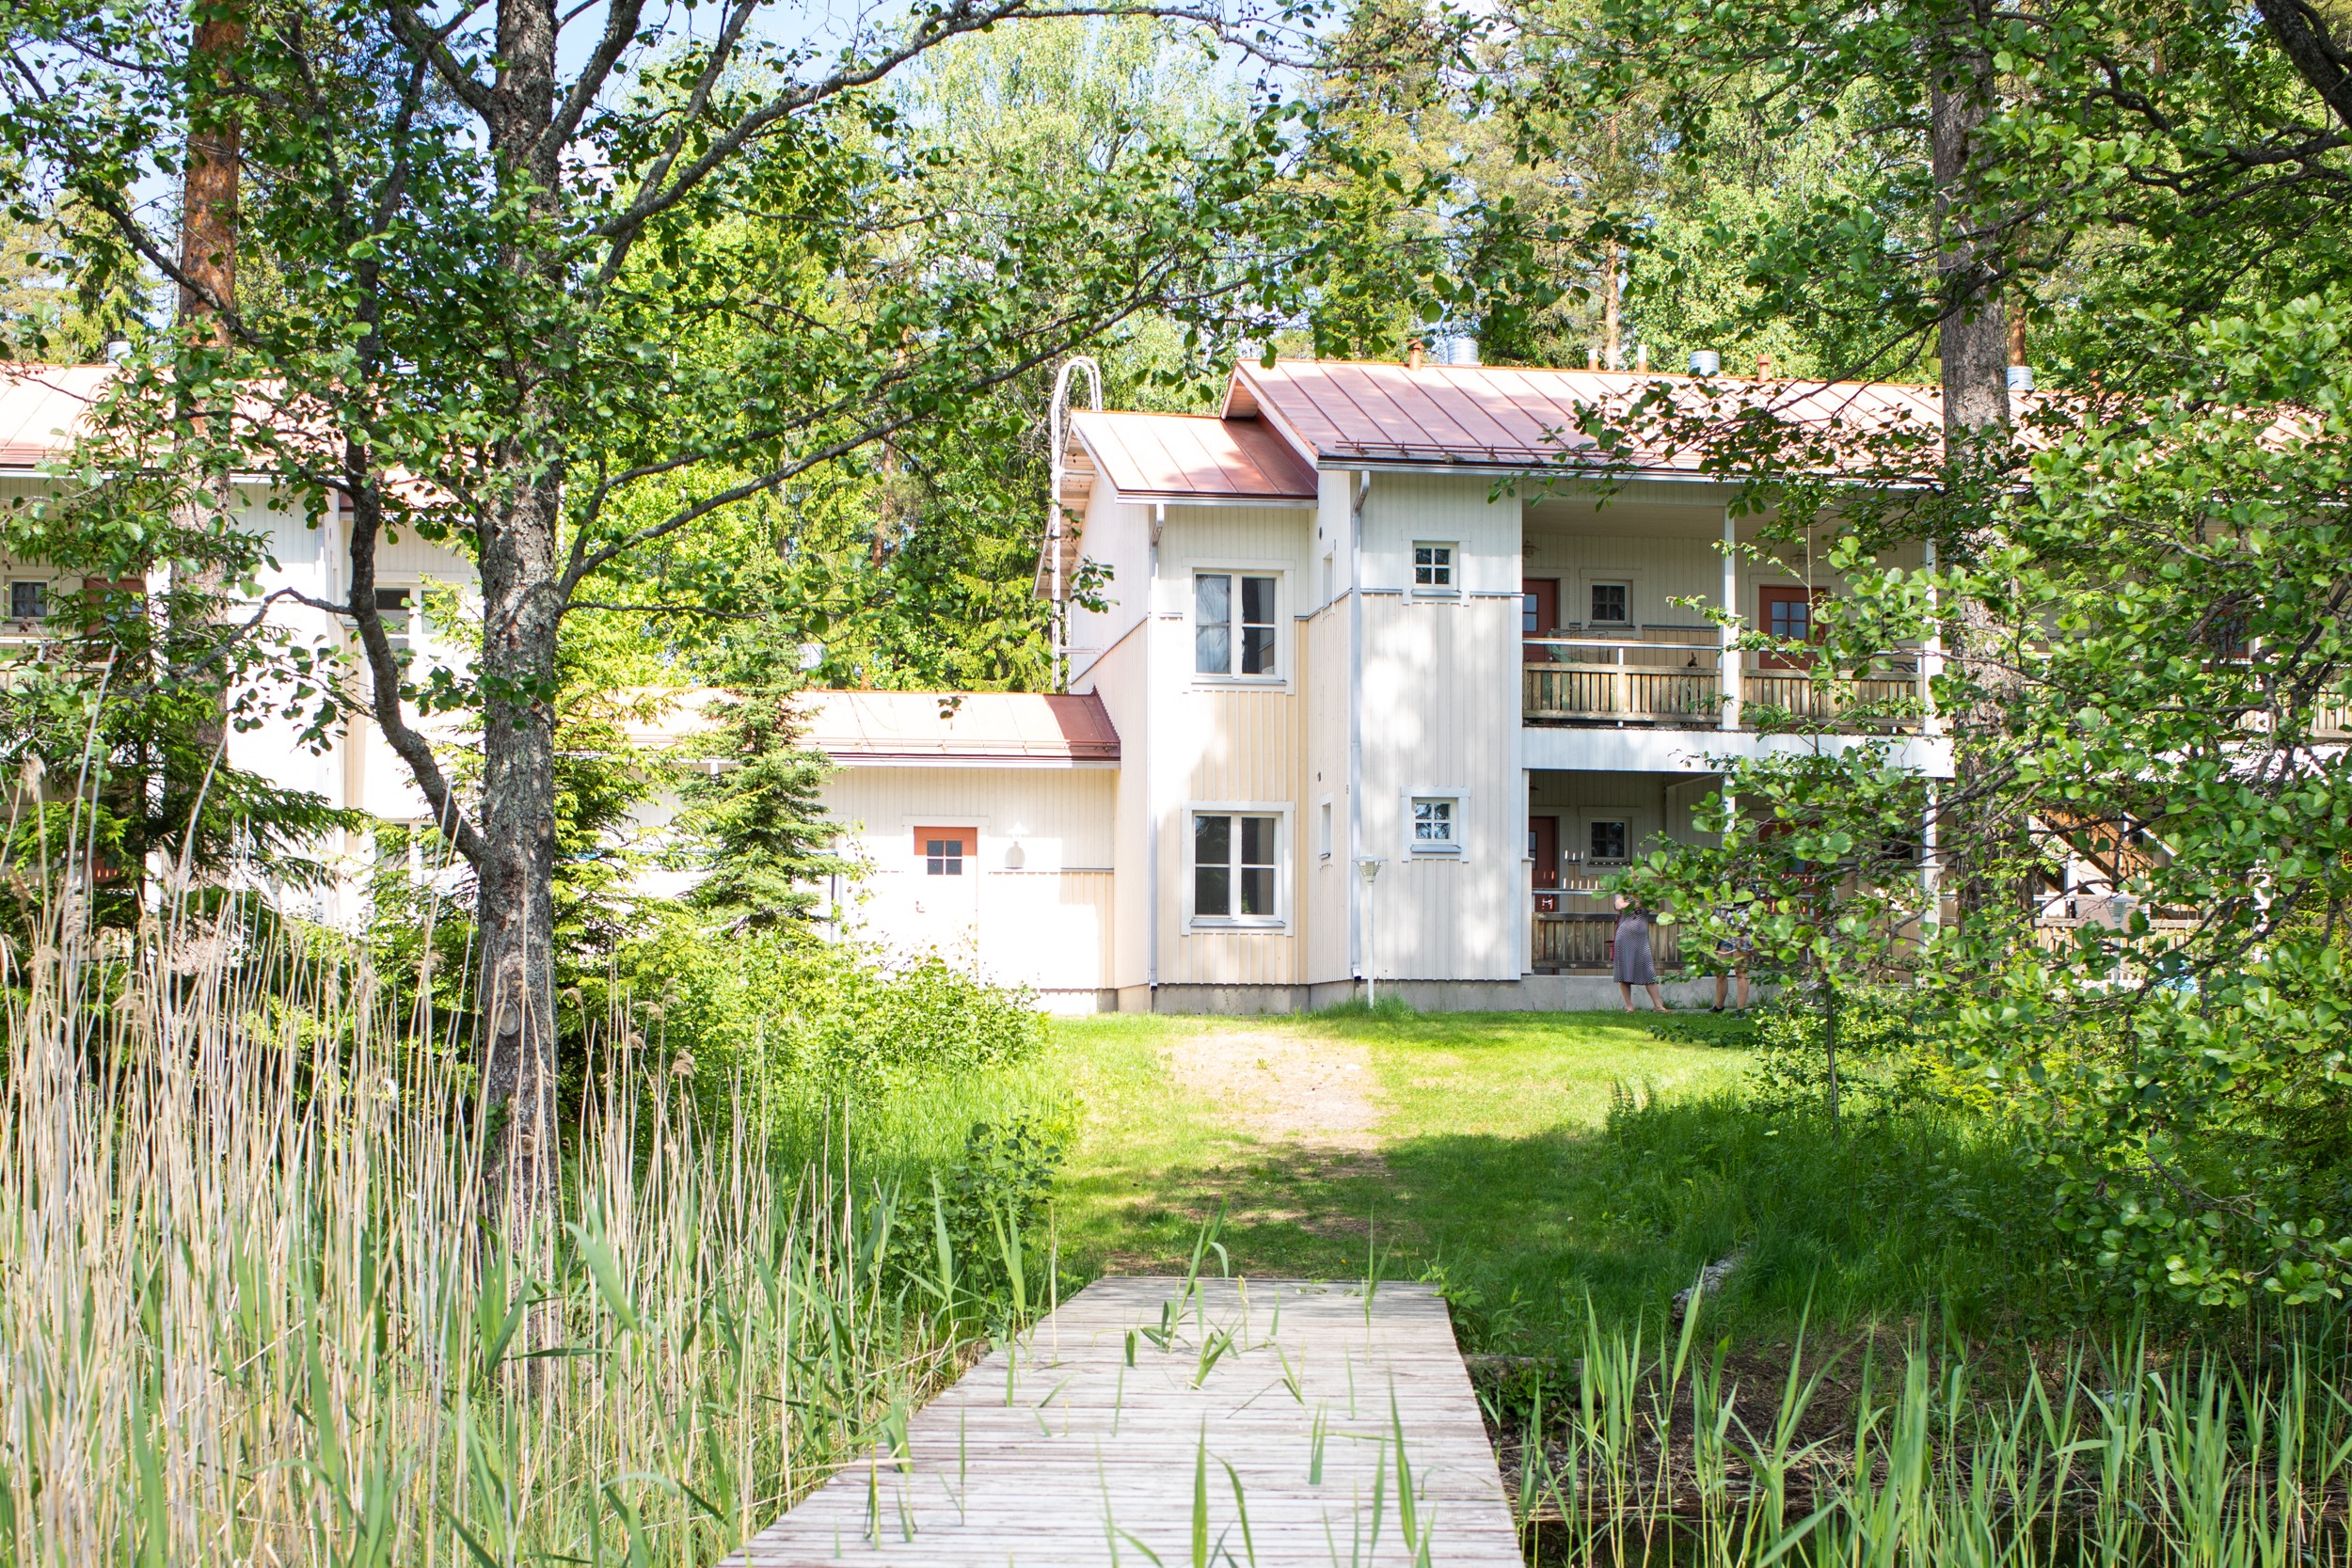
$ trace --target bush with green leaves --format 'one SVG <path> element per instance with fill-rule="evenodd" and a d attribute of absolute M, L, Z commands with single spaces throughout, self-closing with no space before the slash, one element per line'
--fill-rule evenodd
<path fill-rule="evenodd" d="M 933 1177 L 934 1225 L 911 1264 L 918 1272 L 952 1262 L 960 1299 L 988 1301 L 1024 1315 L 1037 1301 L 1050 1265 L 1049 1208 L 1076 1131 L 1075 1107 L 1066 1103 L 1041 1113 L 1022 1113 L 1001 1121 L 982 1120 L 972 1125 L 961 1161 Z"/>
<path fill-rule="evenodd" d="M 661 1053 L 707 1098 L 746 1092 L 788 1098 L 807 1089 L 872 1093 L 944 1075 L 1010 1064 L 1031 1054 L 1044 1040 L 1044 1022 L 1026 990 L 990 985 L 933 952 L 896 960 L 870 946 L 821 940 L 783 927 L 733 931 L 717 941 L 702 920 L 674 913 L 620 951 L 606 976 L 580 984 L 576 1006 L 635 1048 Z"/>
<path fill-rule="evenodd" d="M 1883 1117 L 1919 1108 L 1934 1096 L 1934 1077 L 1921 1053 L 1922 1043 L 1900 994 L 1870 989 L 1845 997 L 1835 1054 L 1825 1050 L 1826 1020 L 1812 999 L 1801 992 L 1787 994 L 1756 1020 L 1756 1051 L 1749 1096 L 1759 1110 L 1780 1114 L 1827 1111 L 1834 1094 L 1843 1116 Z"/>

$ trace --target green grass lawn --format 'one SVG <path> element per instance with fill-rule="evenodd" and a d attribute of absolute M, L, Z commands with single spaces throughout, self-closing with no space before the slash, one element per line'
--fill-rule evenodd
<path fill-rule="evenodd" d="M 1463 1324 L 1486 1349 L 1546 1348 L 1581 1325 L 1588 1304 L 1605 1319 L 1653 1318 L 1708 1262 L 1741 1248 L 1746 1257 L 1722 1304 L 1727 1325 L 1783 1333 L 1803 1315 L 1843 1323 L 1913 1317 L 1931 1300 L 1965 1328 L 1995 1327 L 2047 1284 L 2008 1241 L 2024 1197 L 2012 1154 L 1927 1118 L 1827 1126 L 1817 1117 L 1769 1117 L 1742 1101 L 1751 1051 L 1727 1021 L 1681 1015 L 1658 1037 L 1651 1016 L 1606 1012 L 1239 1020 L 1109 1018 L 1058 1022 L 1052 1052 L 1086 1109 L 1059 1209 L 1064 1255 L 1076 1273 L 1181 1267 L 1204 1222 L 1223 1210 L 1222 1237 L 1234 1268 L 1255 1273 L 1444 1279 Z M 1368 1070 L 1374 1116 L 1354 1147 L 1267 1129 L 1242 1097 L 1185 1082 L 1186 1036 L 1269 1036 L 1300 1052 L 1353 1056 Z"/>
<path fill-rule="evenodd" d="M 1668 1302 L 1707 1263 L 1740 1249 L 1745 1259 L 1719 1307 L 1726 1326 L 1782 1334 L 1803 1315 L 1839 1323 L 1910 1317 L 1931 1299 L 1975 1329 L 2013 1313 L 2023 1261 L 1999 1241 L 2001 1204 L 2017 1173 L 2012 1158 L 1923 1119 L 1828 1126 L 1818 1118 L 1767 1117 L 1741 1098 L 1751 1054 L 1741 1035 L 1704 1016 L 1679 1015 L 1660 1038 L 1647 1014 L 1591 1013 L 1216 1019 L 1127 1016 L 1056 1021 L 1045 1053 L 1017 1069 L 904 1096 L 866 1111 L 861 1143 L 927 1163 L 952 1163 L 973 1121 L 1043 1114 L 1075 1129 L 1055 1209 L 1063 1280 L 1184 1268 L 1206 1226 L 1217 1222 L 1225 1267 L 1256 1275 L 1442 1279 L 1472 1342 L 1486 1350 L 1551 1349 L 1582 1326 L 1588 1305 L 1605 1321 L 1662 1320 Z"/>

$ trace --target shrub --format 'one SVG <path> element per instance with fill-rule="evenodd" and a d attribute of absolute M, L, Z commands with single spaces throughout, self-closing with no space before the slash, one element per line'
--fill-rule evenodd
<path fill-rule="evenodd" d="M 1074 1117 L 1067 1108 L 1051 1115 L 1018 1114 L 1005 1122 L 980 1121 L 972 1125 L 961 1160 L 937 1180 L 937 1222 L 944 1227 L 962 1293 L 1023 1309 L 1034 1303 L 1047 1262 L 1047 1212 L 1074 1133 Z"/>
<path fill-rule="evenodd" d="M 1838 1115 L 1855 1117 L 1882 1117 L 1919 1108 L 1932 1101 L 1932 1074 L 1921 1053 L 1921 1042 L 1899 996 L 1878 990 L 1842 991 L 1836 1022 L 1835 1068 Z M 1822 1112 L 1830 1108 L 1833 1063 L 1827 1048 L 1829 1030 L 1824 1010 L 1801 993 L 1791 992 L 1762 1013 L 1756 1022 L 1756 1053 L 1750 1098 L 1759 1110 L 1777 1114 Z"/>
<path fill-rule="evenodd" d="M 661 1054 L 707 1099 L 730 1095 L 739 1084 L 751 1095 L 787 1098 L 807 1088 L 868 1092 L 1015 1062 L 1032 1053 L 1044 1040 L 1044 1022 L 1026 991 L 992 985 L 958 969 L 935 952 L 895 965 L 870 947 L 815 940 L 782 929 L 735 931 L 717 941 L 697 920 L 680 914 L 620 952 L 608 979 L 582 987 L 578 1002 L 584 1031 Z"/>

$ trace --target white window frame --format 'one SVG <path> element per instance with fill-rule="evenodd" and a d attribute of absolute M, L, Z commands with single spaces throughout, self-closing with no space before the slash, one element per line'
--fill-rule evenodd
<path fill-rule="evenodd" d="M 1604 812 L 1595 812 L 1581 817 L 1582 847 L 1585 864 L 1629 865 L 1635 857 L 1636 841 L 1632 832 L 1633 821 L 1629 815 L 1620 815 Z M 1603 862 L 1593 851 L 1593 831 L 1599 823 L 1618 823 L 1623 829 L 1623 857 Z"/>
<path fill-rule="evenodd" d="M 426 585 L 421 580 L 384 580 L 379 578 L 373 590 L 379 597 L 378 614 L 384 614 L 379 596 L 385 594 L 398 592 L 406 594 L 406 625 L 396 631 L 388 618 L 384 627 L 388 640 L 392 641 L 394 654 L 408 653 L 412 666 L 429 657 L 432 643 L 424 606 Z"/>
<path fill-rule="evenodd" d="M 28 631 L 36 628 L 55 612 L 56 595 L 55 579 L 26 576 L 9 576 L 7 580 L 8 596 L 6 619 L 12 628 Z M 22 617 L 15 613 L 15 598 L 20 586 L 31 587 L 39 591 L 41 608 L 39 613 Z"/>
<path fill-rule="evenodd" d="M 1184 578 L 1187 589 L 1184 618 L 1187 632 L 1193 682 L 1200 686 L 1279 687 L 1286 683 L 1290 658 L 1288 623 L 1282 610 L 1289 592 L 1284 571 L 1265 566 L 1202 562 L 1192 566 Z M 1210 575 L 1230 578 L 1228 671 L 1220 673 L 1199 668 L 1200 579 Z M 1245 626 L 1270 625 L 1272 671 L 1253 673 L 1239 673 Z M 1243 581 L 1251 578 L 1271 580 L 1274 598 L 1270 622 L 1245 622 L 1242 618 L 1245 592 Z"/>
<path fill-rule="evenodd" d="M 1401 854 L 1409 860 L 1457 860 L 1467 857 L 1471 791 L 1458 786 L 1415 788 L 1401 793 Z M 1417 806 L 1422 802 L 1447 802 L 1451 807 L 1450 817 L 1451 838 L 1441 843 L 1423 841 L 1418 835 Z"/>
<path fill-rule="evenodd" d="M 1586 578 L 1582 583 L 1584 603 L 1580 607 L 1583 610 L 1582 625 L 1589 629 L 1604 627 L 1631 630 L 1641 623 L 1636 611 L 1637 587 L 1630 575 L 1615 576 L 1595 574 Z M 1625 616 L 1621 621 L 1604 622 L 1595 617 L 1593 601 L 1596 591 L 1604 587 L 1622 587 L 1625 592 Z"/>
<path fill-rule="evenodd" d="M 1185 802 L 1180 824 L 1183 845 L 1182 912 L 1187 932 L 1282 932 L 1290 929 L 1292 904 L 1291 873 L 1294 861 L 1294 810 L 1288 802 L 1204 800 Z M 1196 817 L 1217 815 L 1232 816 L 1261 816 L 1274 819 L 1274 911 L 1271 915 L 1201 914 L 1197 908 Z M 1232 853 L 1239 856 L 1239 834 L 1235 833 Z"/>
<path fill-rule="evenodd" d="M 1418 539 L 1410 543 L 1407 563 L 1409 590 L 1413 596 L 1421 598 L 1459 598 L 1463 593 L 1461 550 L 1458 541 Z M 1422 583 L 1421 574 L 1424 569 L 1444 574 L 1443 582 Z M 1445 551 L 1443 561 L 1422 563 L 1420 554 L 1423 551 Z"/>

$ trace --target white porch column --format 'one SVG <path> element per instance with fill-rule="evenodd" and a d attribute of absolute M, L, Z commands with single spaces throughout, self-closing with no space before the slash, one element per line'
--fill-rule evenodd
<path fill-rule="evenodd" d="M 1924 904 L 1921 919 L 1923 932 L 1931 932 L 1940 927 L 1940 879 L 1938 817 L 1939 793 L 1937 784 L 1931 779 L 1926 783 L 1926 800 L 1922 824 L 1922 851 L 1920 877 Z"/>
<path fill-rule="evenodd" d="M 1719 679 L 1722 702 L 1721 729 L 1730 732 L 1741 728 L 1741 684 L 1736 622 L 1739 612 L 1738 560 L 1736 553 L 1736 525 L 1729 506 L 1724 507 L 1723 522 L 1722 609 L 1726 618 L 1721 629 L 1721 650 L 1719 657 Z"/>
<path fill-rule="evenodd" d="M 1935 543 L 1931 539 L 1924 543 L 1924 566 L 1931 578 L 1926 594 L 1929 621 L 1920 664 L 1920 698 L 1925 710 L 1922 725 L 1922 734 L 1932 738 L 1943 734 L 1943 722 L 1933 705 L 1932 683 L 1943 672 L 1944 656 L 1940 613 L 1940 595 L 1931 579 L 1938 564 Z"/>

